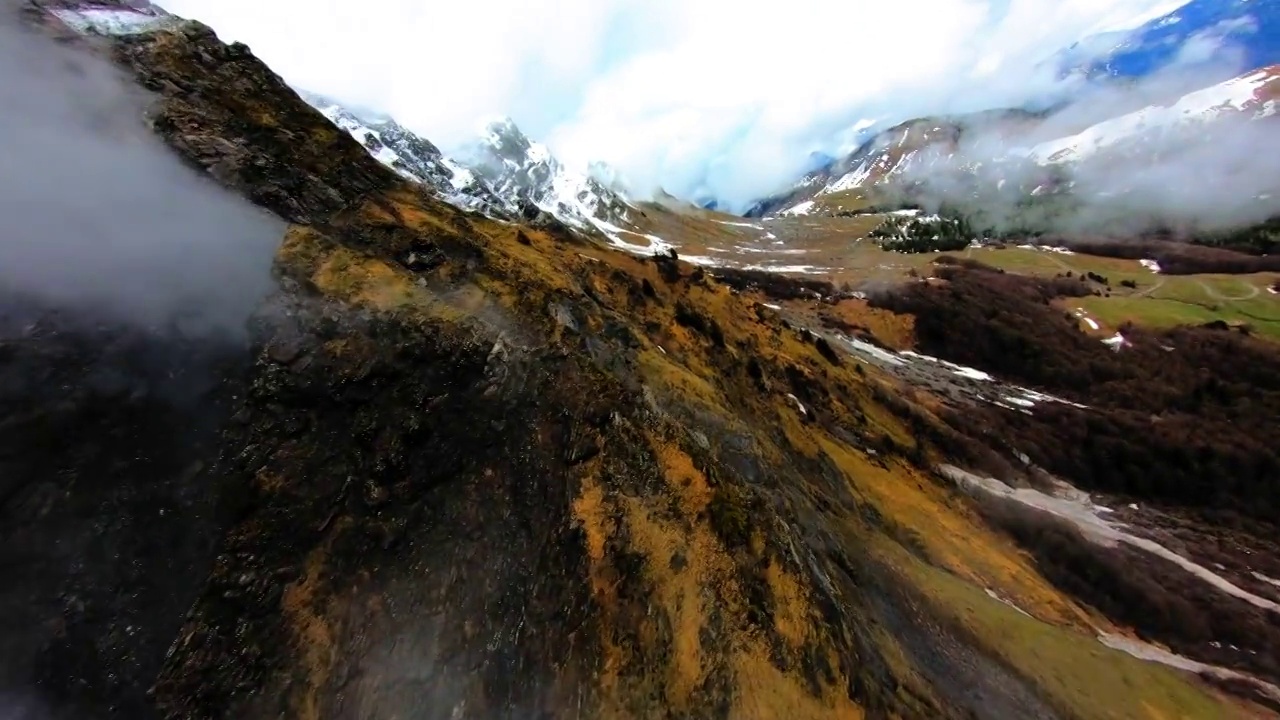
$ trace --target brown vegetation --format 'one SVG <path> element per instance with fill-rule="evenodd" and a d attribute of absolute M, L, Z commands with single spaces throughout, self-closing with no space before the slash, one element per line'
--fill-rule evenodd
<path fill-rule="evenodd" d="M 1023 506 L 1007 501 L 983 501 L 983 515 L 1015 537 L 1035 558 L 1038 567 L 1051 582 L 1121 623 L 1132 627 L 1146 640 L 1167 644 L 1173 651 L 1204 662 L 1245 671 L 1276 682 L 1280 679 L 1280 622 L 1273 613 L 1226 594 L 1170 562 L 1122 544 L 1110 548 L 1085 539 L 1072 525 L 1029 511 Z"/>
<path fill-rule="evenodd" d="M 1085 333 L 1048 303 L 1056 295 L 1087 292 L 1079 279 L 1040 279 L 976 270 L 943 270 L 947 285 L 913 284 L 879 301 L 885 307 L 914 314 L 916 338 L 922 351 L 1076 400 L 1088 410 L 1057 403 L 1038 404 L 1031 417 L 989 407 L 978 409 L 984 417 L 978 430 L 972 416 L 953 418 L 953 424 L 998 445 L 1014 446 L 1042 466 L 1084 487 L 1206 510 L 1226 510 L 1270 524 L 1280 517 L 1280 435 L 1274 419 L 1280 416 L 1280 349 L 1240 334 L 1203 328 L 1180 328 L 1156 333 L 1128 327 L 1121 330 L 1129 344 L 1118 353 Z"/>
<path fill-rule="evenodd" d="M 1161 273 L 1171 275 L 1184 275 L 1208 273 L 1217 274 L 1245 274 L 1280 271 L 1280 255 L 1256 255 L 1222 247 L 1211 247 L 1169 240 L 1125 240 L 1099 239 L 1071 240 L 1061 243 L 1077 252 L 1101 256 L 1128 259 L 1153 259 L 1159 263 Z"/>

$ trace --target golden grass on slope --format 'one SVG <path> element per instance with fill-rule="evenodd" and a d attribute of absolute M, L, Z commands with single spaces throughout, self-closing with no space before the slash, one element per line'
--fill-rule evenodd
<path fill-rule="evenodd" d="M 1074 717 L 1089 720 L 1173 720 L 1204 720 L 1252 716 L 1244 704 L 1226 699 L 1197 683 L 1187 681 L 1190 676 L 1158 664 L 1143 661 L 1109 648 L 1088 635 L 1047 624 L 984 594 L 983 590 L 940 569 L 929 566 L 897 548 L 882 543 L 879 550 L 884 561 L 912 580 L 940 613 L 993 651 L 1005 664 L 1031 679 L 1060 709 Z"/>
<path fill-rule="evenodd" d="M 1092 632 L 1095 621 L 1073 603 L 1067 600 L 1036 572 L 1029 558 L 1017 548 L 1009 538 L 988 528 L 966 504 L 964 499 L 913 468 L 894 462 L 886 468 L 868 461 L 865 457 L 829 440 L 823 440 L 823 448 L 852 480 L 854 487 L 900 530 L 903 540 L 923 550 L 931 562 L 964 579 L 976 587 L 992 588 L 1017 601 L 1026 611 L 1055 624 L 1069 626 L 1085 632 Z"/>
<path fill-rule="evenodd" d="M 1062 645 L 1093 644 L 1090 616 L 1050 587 L 1007 539 L 991 531 L 957 498 L 919 472 L 893 460 L 885 467 L 802 419 L 785 384 L 801 377 L 829 391 L 822 410 L 835 422 L 891 437 L 904 448 L 915 442 L 899 418 L 873 400 L 870 383 L 882 382 L 873 368 L 857 374 L 851 361 L 833 366 L 799 333 L 759 320 L 754 300 L 711 282 L 691 283 L 692 268 L 684 265 L 680 282 L 666 283 L 655 264 L 605 248 L 523 228 L 529 243 L 517 242 L 515 228 L 479 218 L 460 219 L 454 211 L 411 196 L 393 194 L 358 211 L 359 222 L 398 226 L 435 242 L 465 246 L 476 259 L 474 269 L 449 277 L 467 289 L 466 300 L 451 303 L 382 255 L 363 255 L 310 228 L 292 227 L 280 252 L 280 264 L 330 295 L 382 311 L 459 316 L 494 303 L 519 312 L 522 322 L 551 323 L 546 306 L 558 298 L 584 298 L 590 290 L 588 328 L 607 320 L 626 324 L 638 340 L 633 367 L 650 392 L 686 409 L 699 409 L 733 427 L 755 413 L 758 424 L 745 426 L 767 458 L 828 456 L 850 480 L 852 492 L 875 506 L 899 540 L 920 548 L 941 569 L 904 574 L 914 585 L 930 592 L 954 616 L 963 618 L 984 587 L 992 588 L 1058 627 L 1048 636 L 1030 632 L 1008 647 L 997 622 L 972 624 L 981 643 L 1018 660 Z M 583 533 L 590 586 L 606 629 L 623 610 L 613 563 L 620 546 L 643 560 L 643 575 L 655 598 L 655 617 L 641 622 L 640 637 L 657 643 L 659 616 L 675 641 L 663 676 L 639 678 L 626 672 L 643 648 L 630 647 L 607 633 L 601 640 L 600 690 L 618 698 L 658 693 L 673 709 L 692 708 L 702 685 L 714 673 L 732 672 L 735 717 L 860 717 L 861 712 L 844 693 L 845 677 L 814 690 L 795 673 L 782 671 L 770 658 L 771 648 L 749 630 L 733 558 L 712 526 L 714 487 L 685 450 L 655 435 L 649 442 L 667 491 L 650 497 L 620 494 L 597 475 L 602 458 L 586 463 L 572 513 Z M 773 631 L 793 653 L 814 637 L 816 615 L 804 584 L 784 566 L 762 557 L 761 578 L 772 605 Z M 1042 667 L 1064 680 L 1056 685 L 1037 668 L 1010 663 L 1066 702 L 1087 690 L 1063 685 L 1128 668 L 1114 653 L 1094 656 L 1075 652 L 1055 660 L 1040 658 Z M 673 321 L 676 303 L 684 303 L 723 329 L 724 346 Z M 726 626 L 731 654 L 705 647 L 703 635 L 713 614 Z M 751 357 L 769 369 L 768 389 L 756 387 L 734 370 Z M 1164 703 L 1165 685 L 1155 695 L 1134 687 L 1132 702 Z M 634 296 L 642 280 L 653 288 L 654 299 L 636 303 Z M 1199 701 L 1201 691 L 1183 683 L 1189 701 Z M 951 581 L 937 590 L 937 572 Z M 1074 662 L 1089 662 L 1091 669 L 1073 668 Z"/>

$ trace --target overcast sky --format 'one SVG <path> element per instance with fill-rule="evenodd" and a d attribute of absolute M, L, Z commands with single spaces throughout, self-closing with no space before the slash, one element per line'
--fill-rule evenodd
<path fill-rule="evenodd" d="M 805 170 L 811 151 L 836 152 L 858 120 L 898 121 L 918 114 L 973 110 L 1019 102 L 1047 88 L 1054 78 L 1039 61 L 1089 34 L 1134 27 L 1185 4 L 1180 0 L 676 0 L 158 0 L 169 11 L 207 22 L 227 41 L 242 40 L 291 84 L 390 114 L 447 150 L 470 139 L 484 119 L 505 114 L 573 167 L 599 159 L 614 165 L 639 193 L 661 186 L 684 198 L 707 194 L 738 205 L 775 190 Z"/>

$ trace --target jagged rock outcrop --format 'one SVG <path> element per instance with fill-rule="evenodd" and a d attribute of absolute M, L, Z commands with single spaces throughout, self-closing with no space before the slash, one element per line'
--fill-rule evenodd
<path fill-rule="evenodd" d="M 501 196 L 521 207 L 533 206 L 552 215 L 569 225 L 584 230 L 601 229 L 600 222 L 607 224 L 603 228 L 625 224 L 629 213 L 639 212 L 628 205 L 622 197 L 594 177 L 573 172 L 564 167 L 543 145 L 531 142 L 510 118 L 488 123 L 480 140 L 471 145 L 461 156 L 462 161 L 490 185 Z"/>
<path fill-rule="evenodd" d="M 486 182 L 442 153 L 434 144 L 404 127 L 390 117 L 362 117 L 330 99 L 312 93 L 300 92 L 302 97 L 331 121 L 363 145 L 374 158 L 405 176 L 429 186 L 446 201 L 459 207 L 476 210 L 492 217 L 513 219 L 519 215 L 519 207 L 513 200 L 499 196 Z"/>

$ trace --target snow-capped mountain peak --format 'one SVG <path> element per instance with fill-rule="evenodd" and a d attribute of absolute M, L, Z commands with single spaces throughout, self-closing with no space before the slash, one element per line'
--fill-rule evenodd
<path fill-rule="evenodd" d="M 336 125 L 363 145 L 373 157 L 409 179 L 420 182 L 432 188 L 444 199 L 452 204 L 497 217 L 506 217 L 512 214 L 512 207 L 468 169 L 448 158 L 432 143 L 402 126 L 389 116 L 371 113 L 357 113 L 326 97 L 299 90 L 299 95 Z"/>
<path fill-rule="evenodd" d="M 587 175 L 568 171 L 543 144 L 532 142 L 509 117 L 485 122 L 476 140 L 449 158 L 432 143 L 402 126 L 389 116 L 356 112 L 328 98 L 300 90 L 301 97 L 367 148 L 371 155 L 407 178 L 426 184 L 452 204 L 499 218 L 537 220 L 544 213 L 578 230 L 608 232 L 607 228 L 626 222 L 629 205 L 617 191 Z"/>
<path fill-rule="evenodd" d="M 570 226 L 583 230 L 593 229 L 599 220 L 612 225 L 626 221 L 629 205 L 617 192 L 590 176 L 570 170 L 557 160 L 546 146 L 529 140 L 512 120 L 504 118 L 487 123 L 479 140 L 459 153 L 460 160 L 494 188 L 500 196 L 514 200 L 521 205 L 531 205 L 553 215 Z"/>

